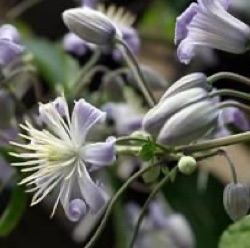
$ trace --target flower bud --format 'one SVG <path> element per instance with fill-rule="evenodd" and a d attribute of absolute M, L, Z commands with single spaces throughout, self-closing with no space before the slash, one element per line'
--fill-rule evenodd
<path fill-rule="evenodd" d="M 197 167 L 197 163 L 195 159 L 193 157 L 189 156 L 184 156 L 179 159 L 181 160 L 179 160 L 177 165 L 180 172 L 186 175 L 190 175 L 191 174 L 195 171 Z"/>
<path fill-rule="evenodd" d="M 82 39 L 88 42 L 93 43 L 97 45 L 108 45 L 113 42 L 116 35 L 118 35 L 119 31 L 115 24 L 106 16 L 100 12 L 87 7 L 77 8 L 69 9 L 63 12 L 63 18 L 64 22 L 68 28 Z"/>
<path fill-rule="evenodd" d="M 157 141 L 162 144 L 175 146 L 180 145 L 188 144 L 192 142 L 201 138 L 205 137 L 213 131 L 213 129 L 217 127 L 217 122 L 219 113 L 219 109 L 217 104 L 213 104 L 213 101 L 208 100 L 201 102 L 197 103 L 183 109 L 172 116 L 167 120 L 165 124 L 160 131 L 158 136 Z"/>
<path fill-rule="evenodd" d="M 245 216 L 247 213 L 249 209 L 250 205 L 249 191 L 248 187 L 241 183 L 229 183 L 225 188 L 223 194 L 223 201 L 224 207 L 231 219 L 235 221 Z"/>
<path fill-rule="evenodd" d="M 78 221 L 81 217 L 82 216 L 87 213 L 87 207 L 85 203 L 85 202 L 80 199 L 73 199 L 69 204 L 68 218 L 72 221 L 74 222 Z"/>

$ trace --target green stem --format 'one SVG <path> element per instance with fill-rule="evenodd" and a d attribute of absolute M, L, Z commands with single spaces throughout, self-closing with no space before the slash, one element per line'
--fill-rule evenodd
<path fill-rule="evenodd" d="M 127 155 L 136 156 L 137 156 L 141 149 L 141 146 L 130 146 L 120 145 L 116 145 L 116 150 L 117 154 Z"/>
<path fill-rule="evenodd" d="M 213 149 L 224 146 L 227 146 L 239 143 L 243 143 L 249 141 L 250 141 L 250 131 L 244 133 L 232 135 L 228 137 L 220 138 L 202 142 L 198 144 L 182 146 L 176 147 L 175 151 L 178 152 L 182 152 L 186 154 L 190 154 L 202 151 Z"/>
<path fill-rule="evenodd" d="M 250 79 L 246 77 L 233 73 L 229 72 L 220 72 L 218 73 L 217 73 L 207 78 L 208 81 L 212 84 L 217 81 L 223 79 L 228 79 L 240 82 L 248 86 L 250 86 Z"/>
<path fill-rule="evenodd" d="M 250 115 L 250 107 L 244 104 L 238 102 L 232 101 L 226 101 L 224 102 L 223 102 L 219 104 L 219 108 L 235 107 L 240 109 L 244 111 L 245 113 Z"/>
<path fill-rule="evenodd" d="M 95 233 L 90 240 L 86 245 L 85 248 L 90 248 L 92 247 L 104 228 L 110 214 L 114 205 L 122 194 L 132 182 L 142 175 L 147 171 L 153 167 L 151 166 L 156 166 L 159 164 L 156 164 L 148 167 L 144 167 L 137 172 L 126 181 L 113 197 L 110 202 L 104 215 L 101 222 L 98 227 Z"/>
<path fill-rule="evenodd" d="M 150 194 L 143 206 L 138 219 L 133 235 L 133 236 L 130 243 L 129 248 L 133 248 L 134 245 L 138 234 L 141 223 L 146 212 L 148 208 L 148 207 L 152 200 L 159 191 L 167 182 L 171 177 L 171 174 L 176 172 L 177 171 L 177 167 L 174 167 L 171 172 L 166 176 L 158 183 Z"/>
<path fill-rule="evenodd" d="M 219 154 L 225 157 L 228 162 L 232 174 L 233 182 L 236 184 L 238 180 L 237 179 L 237 175 L 235 167 L 232 160 L 226 151 L 222 149 L 220 149 L 219 152 Z"/>
<path fill-rule="evenodd" d="M 101 55 L 101 51 L 100 49 L 96 49 L 93 54 L 91 58 L 89 60 L 84 66 L 80 72 L 76 79 L 72 85 L 73 85 L 73 96 L 77 95 L 82 87 L 82 82 L 84 78 L 91 68 L 99 59 Z"/>
<path fill-rule="evenodd" d="M 209 97 L 221 96 L 226 95 L 226 96 L 230 96 L 246 100 L 250 101 L 250 95 L 247 93 L 237 91 L 229 89 L 223 89 L 221 90 L 216 90 L 216 91 L 209 94 Z"/>
<path fill-rule="evenodd" d="M 147 83 L 142 72 L 136 59 L 134 55 L 129 48 L 125 42 L 121 39 L 117 38 L 116 40 L 118 44 L 123 45 L 118 47 L 122 53 L 127 62 L 129 66 L 133 72 L 136 79 L 139 87 L 146 100 L 151 108 L 155 106 L 156 102 L 152 93 L 149 88 Z"/>

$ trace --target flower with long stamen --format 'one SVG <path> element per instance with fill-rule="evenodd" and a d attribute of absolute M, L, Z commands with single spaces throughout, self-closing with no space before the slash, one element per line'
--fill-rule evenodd
<path fill-rule="evenodd" d="M 249 49 L 250 39 L 250 27 L 227 12 L 230 2 L 225 0 L 198 0 L 198 3 L 193 3 L 177 18 L 175 38 L 175 42 L 178 46 L 177 53 L 180 61 L 187 64 L 195 56 L 197 49 L 201 46 L 209 47 L 215 49 L 221 50 L 236 54 L 240 54 L 245 52 Z"/>
<path fill-rule="evenodd" d="M 31 173 L 19 183 L 35 186 L 27 191 L 34 193 L 31 205 L 34 205 L 42 201 L 54 188 L 59 188 L 58 196 L 54 205 L 53 214 L 60 201 L 68 218 L 73 221 L 77 221 L 87 210 L 92 213 L 96 213 L 103 207 L 107 200 L 107 195 L 103 189 L 91 179 L 90 173 L 114 162 L 115 158 L 115 137 L 109 137 L 106 142 L 90 143 L 86 143 L 86 139 L 89 131 L 97 124 L 103 122 L 107 115 L 82 99 L 76 102 L 72 113 L 70 117 L 68 106 L 64 98 L 60 97 L 47 104 L 40 104 L 39 110 L 40 118 L 47 127 L 47 129 L 39 130 L 34 127 L 28 122 L 20 127 L 28 133 L 19 135 L 30 142 L 26 144 L 11 142 L 12 145 L 25 149 L 28 152 L 18 153 L 11 153 L 11 155 L 21 159 L 24 161 L 12 163 L 13 166 L 19 166 L 23 167 L 22 172 Z"/>

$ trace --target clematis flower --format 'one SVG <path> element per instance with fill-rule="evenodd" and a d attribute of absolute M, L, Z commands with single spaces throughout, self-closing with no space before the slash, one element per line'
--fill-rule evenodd
<path fill-rule="evenodd" d="M 0 66 L 3 66 L 10 62 L 23 52 L 24 48 L 20 45 L 20 37 L 18 32 L 15 27 L 9 24 L 5 24 L 0 27 Z"/>
<path fill-rule="evenodd" d="M 219 108 L 218 99 L 213 99 L 209 98 L 208 93 L 212 90 L 207 83 L 205 75 L 201 73 L 193 73 L 182 78 L 172 85 L 164 94 L 157 105 L 148 112 L 144 117 L 142 126 L 144 130 L 152 135 L 157 137 L 158 142 L 168 145 L 177 145 L 186 144 L 200 139 L 205 136 L 217 127 L 219 112 Z"/>
<path fill-rule="evenodd" d="M 34 193 L 31 204 L 34 205 L 40 202 L 54 189 L 59 188 L 58 196 L 54 205 L 53 214 L 60 201 L 68 218 L 73 221 L 77 221 L 87 210 L 93 213 L 97 213 L 105 204 L 107 200 L 107 195 L 101 187 L 92 180 L 90 173 L 111 164 L 115 161 L 115 137 L 110 137 L 105 142 L 91 143 L 87 143 L 86 140 L 88 133 L 96 124 L 101 123 L 105 120 L 106 114 L 93 106 L 82 99 L 76 102 L 72 113 L 70 117 L 68 106 L 64 98 L 60 97 L 47 104 L 40 104 L 39 111 L 41 119 L 48 129 L 39 130 L 34 127 L 28 122 L 20 127 L 27 132 L 27 135 L 21 134 L 19 135 L 30 142 L 26 144 L 11 142 L 12 145 L 28 150 L 21 153 L 11 153 L 11 155 L 22 159 L 22 162 L 11 163 L 14 166 L 19 166 L 24 167 L 21 172 L 32 173 L 19 183 L 29 186 L 35 186 L 27 191 Z"/>
<path fill-rule="evenodd" d="M 188 64 L 192 58 L 196 55 L 197 49 L 201 46 L 208 47 L 236 54 L 240 54 L 245 52 L 249 49 L 250 35 L 250 27 L 227 12 L 230 2 L 229 0 L 198 0 L 198 3 L 193 3 L 177 18 L 175 38 L 175 43 L 178 44 L 177 55 L 182 63 Z"/>

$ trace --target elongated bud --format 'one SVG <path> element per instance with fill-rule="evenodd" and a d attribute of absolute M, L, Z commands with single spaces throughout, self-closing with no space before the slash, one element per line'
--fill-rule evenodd
<path fill-rule="evenodd" d="M 157 139 L 159 143 L 169 145 L 179 145 L 188 144 L 193 141 L 197 140 L 209 134 L 217 126 L 217 122 L 219 113 L 219 110 L 217 104 L 213 104 L 213 101 L 208 100 L 201 102 L 197 103 L 185 108 L 178 112 L 168 119 L 163 127 L 160 132 Z"/>
<path fill-rule="evenodd" d="M 191 174 L 195 171 L 197 167 L 197 163 L 195 159 L 193 157 L 189 156 L 184 156 L 182 157 L 181 157 L 177 164 L 179 171 L 186 175 L 190 175 Z"/>
<path fill-rule="evenodd" d="M 106 16 L 100 12 L 99 12 L 87 7 L 77 8 L 69 9 L 63 12 L 63 18 L 64 22 L 68 28 L 82 39 L 90 43 L 101 45 L 108 45 L 112 43 L 116 35 L 118 35 L 119 31 L 115 24 Z"/>
<path fill-rule="evenodd" d="M 225 188 L 223 194 L 223 201 L 224 207 L 231 219 L 235 221 L 243 217 L 247 214 L 248 211 L 250 206 L 249 189 L 244 184 L 240 183 L 229 183 Z"/>

